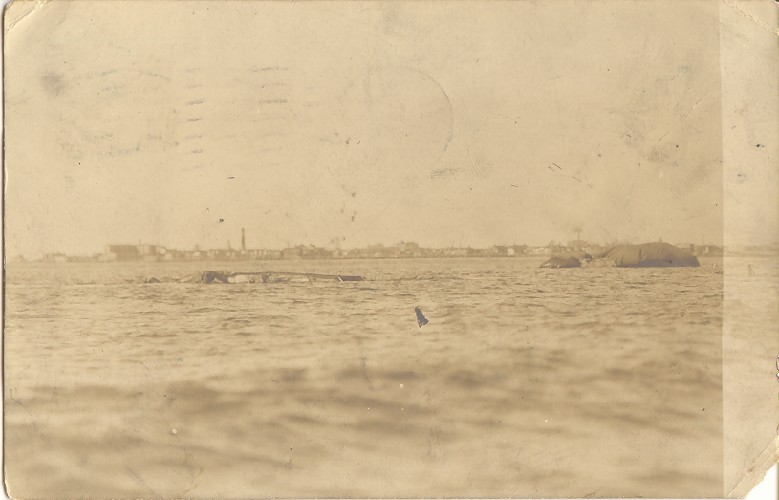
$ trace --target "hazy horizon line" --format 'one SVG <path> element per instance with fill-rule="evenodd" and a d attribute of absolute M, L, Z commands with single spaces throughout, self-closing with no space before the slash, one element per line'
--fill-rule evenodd
<path fill-rule="evenodd" d="M 435 250 L 440 249 L 471 249 L 482 250 L 494 247 L 517 247 L 546 248 L 557 246 L 564 247 L 571 247 L 570 243 L 578 240 L 558 241 L 550 241 L 542 244 L 532 243 L 494 243 L 487 245 L 459 244 L 440 246 L 427 246 L 414 241 L 400 241 L 392 244 L 378 242 L 360 246 L 343 246 L 328 244 L 323 245 L 312 243 L 294 243 L 281 247 L 264 247 L 246 246 L 245 251 L 281 251 L 287 249 L 303 247 L 323 249 L 328 251 L 345 250 L 345 251 L 366 249 L 374 247 L 379 248 L 396 248 L 405 244 L 415 244 L 421 249 Z M 53 250 L 27 255 L 20 253 L 13 255 L 7 254 L 7 248 L 3 248 L 3 253 L 6 258 L 19 258 L 32 259 L 49 255 L 65 255 L 69 257 L 89 257 L 104 254 L 107 246 L 129 246 L 133 247 L 146 246 L 163 248 L 167 251 L 186 252 L 233 251 L 242 252 L 241 246 L 236 247 L 231 245 L 223 247 L 203 247 L 198 244 L 194 244 L 189 247 L 168 246 L 163 244 L 139 242 L 141 243 L 105 243 L 102 249 L 85 252 L 70 253 L 64 250 Z M 608 242 L 582 240 L 582 246 L 609 247 L 620 245 L 626 245 L 652 243 L 667 243 L 677 246 L 684 247 L 692 245 L 697 246 L 711 246 L 725 248 L 724 242 L 672 242 L 662 239 L 637 241 L 616 239 Z M 771 244 L 732 244 L 730 248 L 769 248 L 777 245 Z"/>

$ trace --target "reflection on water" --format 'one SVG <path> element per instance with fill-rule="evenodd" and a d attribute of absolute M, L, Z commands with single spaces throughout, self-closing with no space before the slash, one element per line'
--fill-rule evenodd
<path fill-rule="evenodd" d="M 6 459 L 11 493 L 17 497 L 282 496 L 718 496 L 722 485 L 722 394 L 721 379 L 722 263 L 704 260 L 700 269 L 538 269 L 539 259 L 503 259 L 139 264 L 16 264 L 7 270 L 6 381 Z M 201 285 L 126 283 L 137 276 L 181 276 L 210 268 L 363 274 L 371 281 L 348 283 Z M 419 329 L 414 308 L 419 305 L 430 323 Z"/>

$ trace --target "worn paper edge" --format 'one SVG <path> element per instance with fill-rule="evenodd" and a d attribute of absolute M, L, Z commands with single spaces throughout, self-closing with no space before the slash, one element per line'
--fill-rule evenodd
<path fill-rule="evenodd" d="M 779 3 L 772 0 L 720 0 L 720 49 L 722 109 L 724 244 L 741 240 L 743 235 L 762 227 L 776 231 L 779 214 L 779 183 L 767 184 L 771 199 L 766 199 L 764 180 L 775 179 L 777 171 L 779 126 Z M 723 495 L 729 498 L 743 498 L 765 477 L 766 473 L 779 459 L 779 441 L 776 430 L 779 419 L 779 386 L 773 364 L 779 351 L 779 333 L 775 324 L 771 330 L 758 333 L 774 351 L 762 353 L 759 359 L 743 360 L 744 354 L 730 350 L 748 336 L 748 327 L 728 322 L 728 304 L 739 298 L 733 289 L 731 280 L 740 279 L 728 271 L 728 256 L 724 258 L 723 381 Z M 766 139 L 767 152 L 759 157 L 754 154 L 755 145 L 745 139 L 746 124 Z M 768 298 L 773 309 L 779 311 L 779 302 L 776 291 L 756 285 L 749 291 Z M 732 189 L 741 169 L 748 169 L 750 177 L 757 180 L 750 186 Z M 759 408 L 750 407 L 746 418 L 737 411 L 746 403 L 761 401 Z M 748 365 L 748 373 L 738 372 L 737 366 Z M 748 417 L 756 418 L 761 425 L 759 429 Z M 773 430 L 772 434 L 763 434 L 768 426 Z M 746 89 L 762 89 L 755 93 Z"/>

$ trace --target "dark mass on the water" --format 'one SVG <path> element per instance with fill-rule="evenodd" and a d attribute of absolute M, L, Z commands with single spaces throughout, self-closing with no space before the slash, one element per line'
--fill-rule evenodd
<path fill-rule="evenodd" d="M 615 262 L 616 267 L 699 267 L 700 264 L 697 258 L 689 252 L 667 243 L 658 242 L 635 245 L 622 245 L 616 247 L 606 254 L 606 258 L 610 259 Z"/>
<path fill-rule="evenodd" d="M 539 267 L 545 268 L 610 267 L 623 267 L 627 268 L 644 267 L 700 267 L 699 261 L 692 253 L 669 244 L 660 242 L 632 245 L 623 245 L 617 246 L 600 255 L 592 256 L 588 254 L 579 254 L 567 253 L 554 255 Z"/>

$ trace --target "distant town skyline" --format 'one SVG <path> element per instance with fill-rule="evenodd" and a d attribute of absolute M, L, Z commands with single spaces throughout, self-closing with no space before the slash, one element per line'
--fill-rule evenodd
<path fill-rule="evenodd" d="M 690 3 L 671 10 L 661 3 L 506 2 L 484 9 L 475 3 L 462 3 L 444 26 L 439 21 L 440 11 L 425 3 L 314 3 L 301 10 L 293 3 L 244 2 L 216 12 L 197 2 L 165 2 L 152 19 L 133 3 L 51 2 L 37 7 L 34 16 L 13 18 L 6 42 L 6 254 L 35 257 L 51 251 L 77 255 L 100 251 L 105 242 L 153 242 L 172 248 L 218 248 L 237 243 L 245 226 L 249 248 L 282 248 L 299 244 L 347 248 L 412 241 L 429 248 L 518 244 L 540 245 L 574 239 L 578 232 L 589 241 L 658 241 L 722 244 L 723 235 L 720 76 L 716 4 Z M 771 243 L 777 236 L 768 233 L 755 243 Z M 212 30 L 217 21 L 231 30 Z"/>
<path fill-rule="evenodd" d="M 65 255 L 71 257 L 92 257 L 105 253 L 109 247 L 153 247 L 175 252 L 214 252 L 231 251 L 235 252 L 261 250 L 278 251 L 304 247 L 334 251 L 349 251 L 382 248 L 389 249 L 411 244 L 424 249 L 465 249 L 484 250 L 497 247 L 526 247 L 531 248 L 570 247 L 581 246 L 607 248 L 622 244 L 632 244 L 658 241 L 686 247 L 694 245 L 703 247 L 707 246 L 722 247 L 722 241 L 708 242 L 703 239 L 699 241 L 670 241 L 660 238 L 636 241 L 625 239 L 616 239 L 607 241 L 589 240 L 577 234 L 574 238 L 566 240 L 552 240 L 541 243 L 530 243 L 519 241 L 490 243 L 482 245 L 475 245 L 456 243 L 440 246 L 431 246 L 408 240 L 401 240 L 391 243 L 375 242 L 364 245 L 354 245 L 350 246 L 339 244 L 337 238 L 331 239 L 328 243 L 318 244 L 307 242 L 288 242 L 281 246 L 273 247 L 252 245 L 243 233 L 244 246 L 240 236 L 235 240 L 226 240 L 223 245 L 204 246 L 197 243 L 180 246 L 174 246 L 141 240 L 134 242 L 127 241 L 107 243 L 89 251 L 74 253 L 69 253 L 58 249 L 54 249 L 38 254 L 7 254 L 6 258 L 15 259 L 22 258 L 30 260 L 37 260 L 49 255 Z"/>
<path fill-rule="evenodd" d="M 607 246 L 622 243 L 639 243 L 657 241 L 663 241 L 675 244 L 715 245 L 722 246 L 722 240 L 708 240 L 702 232 L 698 239 L 691 238 L 675 240 L 662 237 L 632 238 L 621 238 L 615 237 L 610 239 L 588 238 L 584 234 L 575 232 L 545 241 L 541 241 L 537 238 L 491 241 L 484 239 L 466 241 L 451 241 L 440 244 L 432 244 L 424 239 L 420 241 L 407 238 L 403 239 L 367 242 L 363 244 L 357 243 L 357 239 L 348 239 L 335 237 L 317 241 L 287 240 L 282 242 L 275 240 L 269 245 L 264 245 L 251 233 L 246 231 L 246 249 L 263 249 L 280 250 L 300 246 L 311 246 L 332 249 L 342 249 L 349 250 L 377 246 L 391 247 L 404 243 L 414 243 L 426 248 L 488 248 L 494 246 L 522 246 L 545 247 L 551 244 L 565 245 L 572 241 L 580 239 L 594 245 Z M 13 253 L 7 245 L 5 254 L 10 257 L 22 256 L 33 259 L 40 258 L 43 254 L 59 253 L 76 256 L 94 255 L 103 251 L 107 245 L 151 245 L 180 250 L 194 250 L 241 249 L 241 236 L 240 232 L 222 241 L 209 240 L 197 242 L 171 243 L 153 240 L 121 238 L 90 247 L 79 246 L 69 252 L 66 248 L 45 248 L 39 247 L 37 252 L 23 253 L 19 252 Z"/>
<path fill-rule="evenodd" d="M 137 261 L 154 262 L 177 261 L 223 261 L 278 260 L 365 259 L 496 257 L 534 257 L 564 254 L 599 255 L 604 254 L 618 245 L 630 245 L 630 242 L 616 242 L 610 245 L 603 245 L 576 239 L 566 242 L 554 242 L 541 246 L 535 246 L 523 244 L 497 245 L 480 248 L 454 246 L 441 248 L 424 247 L 414 242 L 401 242 L 395 245 L 375 244 L 360 248 L 319 247 L 312 245 L 296 245 L 282 249 L 252 248 L 242 245 L 238 248 L 200 248 L 196 245 L 193 249 L 169 248 L 159 245 L 145 243 L 133 244 L 107 244 L 102 252 L 85 255 L 69 255 L 58 252 L 46 253 L 41 258 L 27 259 L 22 256 L 10 257 L 9 262 L 22 262 L 27 260 L 53 262 L 124 262 Z M 683 244 L 679 246 L 697 256 L 722 256 L 724 249 L 718 245 Z"/>

